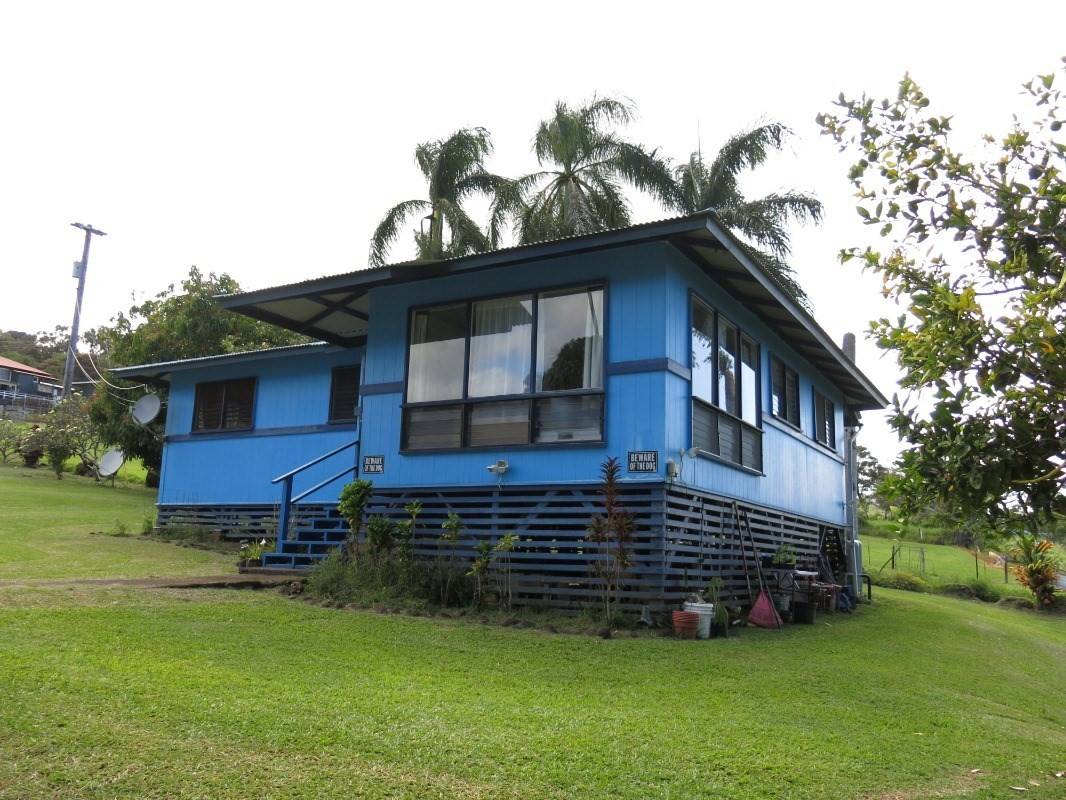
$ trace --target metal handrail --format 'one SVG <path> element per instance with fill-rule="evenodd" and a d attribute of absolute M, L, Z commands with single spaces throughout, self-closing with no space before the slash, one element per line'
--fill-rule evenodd
<path fill-rule="evenodd" d="M 291 500 L 291 503 L 296 503 L 318 490 L 335 481 L 347 474 L 354 471 L 358 465 L 354 464 L 350 466 L 301 493 Z"/>
<path fill-rule="evenodd" d="M 302 465 L 271 480 L 272 484 L 276 484 L 297 474 L 319 463 L 332 456 L 356 445 L 360 442 L 358 435 L 353 441 L 349 442 Z"/>
<path fill-rule="evenodd" d="M 282 499 L 279 509 L 278 522 L 275 540 L 275 553 L 283 553 L 283 545 L 288 532 L 291 509 L 293 505 L 309 495 L 349 473 L 358 470 L 358 455 L 352 465 L 300 494 L 296 497 L 292 498 L 293 482 L 294 476 L 319 463 L 350 448 L 358 446 L 361 437 L 357 434 L 355 439 L 273 479 L 272 484 L 282 483 Z"/>

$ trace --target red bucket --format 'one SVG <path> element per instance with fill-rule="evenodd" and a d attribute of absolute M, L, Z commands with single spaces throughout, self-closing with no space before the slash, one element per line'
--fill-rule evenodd
<path fill-rule="evenodd" d="M 675 610 L 672 614 L 672 621 L 675 634 L 681 638 L 694 639 L 697 637 L 697 633 L 699 620 L 699 614 L 694 612 Z"/>

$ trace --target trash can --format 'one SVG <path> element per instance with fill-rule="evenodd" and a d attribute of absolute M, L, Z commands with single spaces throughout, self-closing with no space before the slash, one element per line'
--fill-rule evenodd
<path fill-rule="evenodd" d="M 699 618 L 697 630 L 697 637 L 701 639 L 709 639 L 714 615 L 714 603 L 685 602 L 683 606 L 684 611 L 698 614 Z"/>

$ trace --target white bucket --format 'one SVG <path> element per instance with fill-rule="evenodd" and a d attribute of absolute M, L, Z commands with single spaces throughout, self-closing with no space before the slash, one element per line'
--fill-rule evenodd
<path fill-rule="evenodd" d="M 697 631 L 697 637 L 701 639 L 709 639 L 714 615 L 714 603 L 709 603 L 687 602 L 682 605 L 684 611 L 697 613 L 699 617 Z"/>

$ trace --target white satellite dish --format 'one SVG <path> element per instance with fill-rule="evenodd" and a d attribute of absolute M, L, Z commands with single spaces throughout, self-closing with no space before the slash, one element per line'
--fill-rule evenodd
<path fill-rule="evenodd" d="M 135 403 L 131 409 L 131 414 L 137 423 L 143 426 L 152 422 L 159 415 L 161 408 L 161 401 L 158 395 L 148 393 L 139 398 Z"/>
<path fill-rule="evenodd" d="M 98 467 L 98 472 L 101 477 L 109 477 L 117 473 L 124 463 L 125 457 L 123 452 L 118 449 L 113 449 L 106 452 L 101 458 Z"/>

